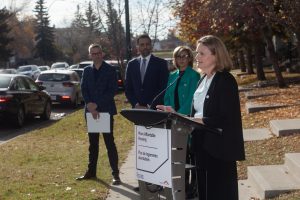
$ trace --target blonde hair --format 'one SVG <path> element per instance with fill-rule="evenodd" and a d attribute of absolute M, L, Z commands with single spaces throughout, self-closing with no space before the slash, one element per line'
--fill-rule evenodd
<path fill-rule="evenodd" d="M 220 71 L 227 70 L 225 71 L 230 71 L 233 65 L 232 61 L 230 57 L 227 49 L 225 45 L 220 38 L 217 37 L 212 35 L 208 35 L 201 38 L 197 41 L 197 44 L 202 44 L 208 48 L 215 57 L 216 59 L 216 66 L 215 70 Z"/>
<path fill-rule="evenodd" d="M 179 46 L 175 48 L 173 52 L 173 63 L 176 68 L 179 69 L 179 68 L 176 61 L 176 57 L 180 55 L 182 52 L 186 52 L 187 53 L 189 57 L 188 60 L 189 58 L 188 66 L 194 67 L 193 66 L 193 62 L 194 58 L 192 50 L 187 46 Z"/>
<path fill-rule="evenodd" d="M 91 50 L 93 48 L 98 48 L 102 53 L 102 49 L 101 45 L 94 43 L 95 44 L 90 44 L 90 46 L 88 48 L 89 54 Z"/>

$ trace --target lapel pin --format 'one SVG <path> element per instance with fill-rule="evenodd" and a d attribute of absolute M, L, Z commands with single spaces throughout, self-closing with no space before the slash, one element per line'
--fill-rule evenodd
<path fill-rule="evenodd" d="M 209 95 L 206 95 L 206 99 L 209 99 Z"/>

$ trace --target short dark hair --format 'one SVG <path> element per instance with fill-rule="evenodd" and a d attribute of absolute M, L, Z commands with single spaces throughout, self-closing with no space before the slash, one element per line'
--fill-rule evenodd
<path fill-rule="evenodd" d="M 137 39 L 137 44 L 139 44 L 139 40 L 141 39 L 145 39 L 145 38 L 150 40 L 150 43 L 152 43 L 152 41 L 148 34 L 144 34 L 140 35 Z"/>

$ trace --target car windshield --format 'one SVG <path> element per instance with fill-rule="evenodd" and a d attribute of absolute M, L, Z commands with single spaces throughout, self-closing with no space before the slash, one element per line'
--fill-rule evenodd
<path fill-rule="evenodd" d="M 31 67 L 29 66 L 27 67 L 21 67 L 17 70 L 18 72 L 31 71 Z"/>
<path fill-rule="evenodd" d="M 1 76 L 0 79 L 0 88 L 8 88 L 11 81 L 11 77 L 9 77 Z"/>
<path fill-rule="evenodd" d="M 54 64 L 56 65 L 52 65 L 51 69 L 52 67 L 52 69 L 57 68 L 65 68 L 65 65 L 63 64 Z"/>
<path fill-rule="evenodd" d="M 46 73 L 48 74 L 40 74 L 39 78 L 37 78 L 41 81 L 56 81 L 54 82 L 68 81 L 70 80 L 70 76 L 66 74 L 50 73 Z"/>

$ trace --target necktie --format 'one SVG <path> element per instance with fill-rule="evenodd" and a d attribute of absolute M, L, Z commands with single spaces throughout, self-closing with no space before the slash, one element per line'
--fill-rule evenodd
<path fill-rule="evenodd" d="M 141 70 L 140 68 L 141 78 L 142 82 L 143 82 L 146 70 L 146 63 L 147 59 L 143 58 L 142 61 Z"/>

